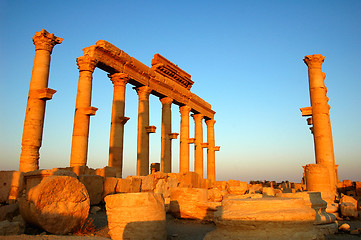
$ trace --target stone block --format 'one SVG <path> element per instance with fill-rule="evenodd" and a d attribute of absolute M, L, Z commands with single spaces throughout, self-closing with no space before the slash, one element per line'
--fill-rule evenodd
<path fill-rule="evenodd" d="M 113 240 L 134 239 L 160 239 L 164 240 L 167 238 L 166 223 L 166 218 L 164 202 L 162 195 L 148 192 L 143 192 L 141 193 L 133 193 L 109 195 L 105 198 L 107 215 L 109 230 L 109 234 Z"/>
<path fill-rule="evenodd" d="M 95 170 L 95 174 L 103 177 L 116 177 L 116 169 L 112 167 L 106 166 L 107 167 L 97 169 Z"/>
<path fill-rule="evenodd" d="M 273 188 L 274 187 L 263 187 L 262 192 L 263 196 L 275 196 L 275 192 Z"/>
<path fill-rule="evenodd" d="M 8 220 L 11 221 L 15 215 L 16 216 L 19 215 L 19 207 L 17 203 L 14 204 L 6 205 L 4 205 L 0 206 L 0 221 Z"/>
<path fill-rule="evenodd" d="M 4 203 L 8 201 L 10 191 L 12 183 L 14 171 L 0 171 L 0 203 Z"/>
<path fill-rule="evenodd" d="M 216 188 L 222 191 L 225 190 L 227 190 L 227 182 L 225 181 L 215 181 L 213 184 L 213 188 Z"/>
<path fill-rule="evenodd" d="M 243 195 L 248 190 L 248 186 L 247 182 L 244 182 L 236 180 L 228 180 L 227 183 L 227 189 L 229 193 L 230 194 Z"/>
<path fill-rule="evenodd" d="M 132 193 L 136 193 L 141 191 L 142 179 L 138 177 L 134 176 L 129 176 L 125 179 L 130 179 L 131 183 L 131 185 L 130 192 Z"/>
<path fill-rule="evenodd" d="M 199 175 L 197 173 L 193 172 L 187 172 L 181 175 L 182 176 L 180 182 L 179 187 L 185 188 L 183 187 L 194 188 L 200 188 L 201 186 L 201 179 Z"/>
<path fill-rule="evenodd" d="M 358 216 L 357 206 L 350 202 L 342 202 L 340 205 L 340 211 L 342 216 L 345 217 L 350 217 L 357 218 Z"/>
<path fill-rule="evenodd" d="M 102 197 L 103 198 L 108 195 L 116 192 L 117 182 L 118 184 L 118 178 L 110 177 L 105 177 L 104 180 L 103 190 Z"/>
<path fill-rule="evenodd" d="M 89 194 L 90 200 L 90 205 L 95 205 L 99 204 L 102 200 L 103 188 L 104 183 L 103 182 L 103 177 L 96 175 L 81 175 L 78 177 L 80 182 L 83 183 L 87 190 Z"/>
<path fill-rule="evenodd" d="M 147 176 L 141 177 L 142 182 L 141 187 L 141 192 L 150 192 L 154 191 L 155 187 L 155 179 L 153 175 L 149 175 Z"/>
<path fill-rule="evenodd" d="M 132 180 L 129 178 L 124 179 L 118 178 L 117 180 L 117 184 L 115 192 L 118 193 L 130 193 L 131 191 L 131 190 L 132 184 L 131 186 Z"/>
<path fill-rule="evenodd" d="M 167 183 L 165 179 L 159 179 L 158 184 L 157 182 L 156 186 L 154 190 L 154 193 L 158 193 L 163 195 L 164 198 L 169 198 L 170 196 L 170 190 L 168 182 Z"/>
<path fill-rule="evenodd" d="M 213 202 L 221 202 L 223 199 L 222 191 L 217 188 L 210 188 L 212 189 L 208 189 L 208 201 Z"/>
<path fill-rule="evenodd" d="M 11 222 L 7 220 L 0 222 L 0 236 L 18 235 L 23 233 L 24 231 L 24 227 L 21 226 L 21 223 L 17 222 Z"/>
<path fill-rule="evenodd" d="M 67 176 L 51 176 L 43 179 L 40 184 L 32 188 L 25 194 L 19 198 L 19 207 L 21 215 L 26 222 L 39 227 L 50 233 L 57 234 L 65 234 L 71 232 L 82 224 L 87 219 L 90 207 L 90 201 L 87 189 L 82 183 L 75 178 Z"/>
<path fill-rule="evenodd" d="M 355 183 L 356 187 L 356 194 L 357 196 L 361 196 L 361 182 L 357 182 Z"/>

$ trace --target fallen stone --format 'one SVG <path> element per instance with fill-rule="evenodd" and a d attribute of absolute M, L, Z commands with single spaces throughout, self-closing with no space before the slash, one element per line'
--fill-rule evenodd
<path fill-rule="evenodd" d="M 338 229 L 340 230 L 338 231 L 345 232 L 350 232 L 350 230 L 351 228 L 349 224 L 345 223 L 341 224 L 343 225 L 340 225 Z"/>
<path fill-rule="evenodd" d="M 236 180 L 228 180 L 227 183 L 227 189 L 229 193 L 229 194 L 242 195 L 248 190 L 248 186 L 247 182 L 244 182 Z"/>
<path fill-rule="evenodd" d="M 200 188 L 201 186 L 202 179 L 197 173 L 193 172 L 185 172 L 187 173 L 180 174 L 180 182 L 179 187 L 184 188 Z"/>
<path fill-rule="evenodd" d="M 19 199 L 19 207 L 21 215 L 26 222 L 39 227 L 50 233 L 57 234 L 65 234 L 71 232 L 85 222 L 88 216 L 90 205 L 90 201 L 88 192 L 83 184 L 75 178 L 67 176 L 52 176 L 44 179 L 36 186 L 32 188 Z"/>
<path fill-rule="evenodd" d="M 142 181 L 141 188 L 141 192 L 150 192 L 154 191 L 155 187 L 155 179 L 153 175 L 149 175 L 147 176 L 141 177 Z"/>
<path fill-rule="evenodd" d="M 271 197 L 275 196 L 275 193 L 273 187 L 263 187 L 262 192 L 263 196 L 273 196 Z"/>
<path fill-rule="evenodd" d="M 357 196 L 361 196 L 361 182 L 357 182 L 355 183 L 356 187 L 356 194 Z"/>
<path fill-rule="evenodd" d="M 221 202 L 223 200 L 223 196 L 221 191 L 217 188 L 210 188 L 212 189 L 208 189 L 208 201 L 213 202 Z"/>
<path fill-rule="evenodd" d="M 83 183 L 87 190 L 90 198 L 90 205 L 95 205 L 99 204 L 102 200 L 103 188 L 104 183 L 103 182 L 103 177 L 96 175 L 81 175 L 78 177 L 80 182 Z"/>
<path fill-rule="evenodd" d="M 22 234 L 24 231 L 24 229 L 19 222 L 11 222 L 7 220 L 0 222 L 0 236 L 17 235 Z"/>
<path fill-rule="evenodd" d="M 352 235 L 359 235 L 361 233 L 359 229 L 354 229 L 356 230 L 351 230 L 350 233 Z"/>
<path fill-rule="evenodd" d="M 106 208 L 109 230 L 109 234 L 113 240 L 134 239 L 160 239 L 164 240 L 167 238 L 166 223 L 166 217 L 164 205 L 164 200 L 161 194 L 156 194 L 148 192 L 139 193 L 117 194 L 105 196 Z"/>
<path fill-rule="evenodd" d="M 19 215 L 19 206 L 16 202 L 15 204 L 7 205 L 0 206 L 0 221 L 8 220 L 11 221 L 15 215 L 16 216 Z"/>
<path fill-rule="evenodd" d="M 117 177 L 116 174 L 116 169 L 112 167 L 106 166 L 107 167 L 97 169 L 95 170 L 95 174 L 100 176 L 103 177 Z"/>
<path fill-rule="evenodd" d="M 104 177 L 104 182 L 103 189 L 102 198 L 110 194 L 112 194 L 116 192 L 117 182 L 118 184 L 118 178 L 110 177 L 106 177 L 105 179 Z"/>
<path fill-rule="evenodd" d="M 351 217 L 356 218 L 358 217 L 358 213 L 357 208 L 353 203 L 349 202 L 344 202 L 340 204 L 340 211 L 342 216 L 345 217 Z"/>
<path fill-rule="evenodd" d="M 132 184 L 132 180 L 129 178 L 124 179 L 118 178 L 117 181 L 116 189 L 115 192 L 118 193 L 129 193 L 131 192 Z"/>
<path fill-rule="evenodd" d="M 215 181 L 213 184 L 213 188 L 216 188 L 220 190 L 220 191 L 225 190 L 227 190 L 227 182 L 225 181 Z"/>
<path fill-rule="evenodd" d="M 141 187 L 142 181 L 139 177 L 131 176 L 129 176 L 125 179 L 130 179 L 131 183 L 130 192 L 132 193 L 136 193 L 141 191 Z"/>

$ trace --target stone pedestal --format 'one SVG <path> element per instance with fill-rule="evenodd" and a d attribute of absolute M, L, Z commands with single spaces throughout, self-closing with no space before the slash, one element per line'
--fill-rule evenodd
<path fill-rule="evenodd" d="M 109 76 L 114 86 L 113 101 L 112 109 L 111 126 L 110 136 L 109 153 L 109 161 L 108 165 L 115 168 L 117 177 L 122 177 L 123 159 L 123 149 L 124 129 L 124 125 L 129 119 L 124 116 L 125 112 L 125 95 L 126 85 L 129 79 L 128 75 L 123 73 L 116 73 Z"/>
<path fill-rule="evenodd" d="M 194 157 L 195 161 L 194 168 L 195 172 L 201 176 L 203 179 L 203 145 L 203 130 L 202 121 L 204 117 L 202 114 L 193 114 L 192 117 L 194 118 L 195 126 L 195 132 L 194 151 Z"/>
<path fill-rule="evenodd" d="M 174 100 L 168 97 L 165 97 L 160 99 L 160 100 L 162 104 L 162 118 L 161 139 L 161 171 L 165 173 L 171 173 L 172 166 L 171 163 L 171 153 L 172 155 L 171 146 L 171 114 L 171 105 L 173 101 Z"/>
<path fill-rule="evenodd" d="M 46 100 L 52 99 L 52 95 L 57 91 L 48 88 L 48 83 L 51 54 L 54 46 L 61 43 L 64 40 L 49 33 L 43 29 L 35 34 L 33 38 L 33 42 L 35 46 L 35 54 L 31 79 L 29 89 L 28 99 L 24 123 L 22 142 L 22 149 L 20 159 L 19 171 L 26 172 L 39 169 L 38 163 L 39 159 L 39 150 L 41 146 L 45 112 Z"/>
<path fill-rule="evenodd" d="M 135 89 L 137 90 L 139 100 L 138 105 L 138 127 L 137 150 L 137 176 L 145 176 L 149 174 L 149 133 L 146 128 L 149 126 L 149 96 L 152 90 L 147 86 L 143 86 Z"/>
<path fill-rule="evenodd" d="M 183 172 L 184 173 L 189 171 L 189 114 L 191 110 L 191 108 L 187 106 L 183 106 L 179 108 L 181 116 L 180 133 L 180 157 L 179 172 Z"/>
<path fill-rule="evenodd" d="M 80 166 L 86 166 L 87 162 L 88 144 L 90 116 L 94 115 L 98 108 L 91 107 L 92 81 L 92 75 L 97 63 L 94 59 L 86 56 L 82 56 L 77 58 L 77 63 L 79 70 L 79 77 L 77 94 L 76 101 L 75 111 L 73 132 L 71 152 L 70 165 L 71 167 Z"/>
<path fill-rule="evenodd" d="M 164 240 L 167 238 L 166 225 L 166 217 L 164 204 L 164 200 L 161 194 L 149 193 L 130 193 L 126 194 L 121 194 L 109 195 L 105 198 L 106 208 L 109 230 L 109 234 L 113 240 L 132 240 L 145 239 Z"/>
<path fill-rule="evenodd" d="M 328 169 L 331 191 L 336 193 L 336 184 L 335 163 L 333 146 L 332 133 L 329 112 L 330 107 L 328 104 L 327 89 L 324 83 L 326 75 L 321 68 L 325 57 L 319 54 L 305 56 L 304 61 L 308 67 L 309 84 L 312 113 L 312 119 L 313 125 L 312 130 L 314 137 L 316 163 L 324 166 Z"/>
<path fill-rule="evenodd" d="M 207 179 L 212 180 L 210 181 L 215 182 L 216 178 L 215 165 L 215 151 L 216 149 L 215 144 L 214 125 L 216 121 L 212 119 L 206 121 L 207 129 L 207 141 L 208 145 L 207 150 Z"/>

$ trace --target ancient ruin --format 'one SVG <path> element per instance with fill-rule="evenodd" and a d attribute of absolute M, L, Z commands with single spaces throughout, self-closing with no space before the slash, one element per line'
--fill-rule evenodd
<path fill-rule="evenodd" d="M 34 35 L 35 56 L 24 125 L 19 171 L 0 171 L 0 235 L 14 235 L 24 233 L 26 227 L 34 227 L 51 234 L 68 234 L 83 233 L 92 235 L 95 228 L 89 220 L 97 219 L 100 215 L 106 219 L 105 237 L 113 239 L 184 239 L 176 234 L 172 234 L 169 225 L 188 220 L 196 220 L 213 226 L 199 239 L 324 239 L 325 235 L 333 234 L 338 231 L 361 235 L 361 229 L 354 229 L 344 224 L 339 227 L 337 221 L 360 218 L 361 182 L 339 181 L 334 158 L 327 92 L 324 82 L 325 75 L 320 68 L 325 58 L 321 55 L 308 55 L 304 60 L 308 67 L 311 107 L 301 108 L 302 116 L 309 116 L 308 120 L 314 138 L 316 163 L 304 166 L 303 183 L 258 181 L 244 182 L 236 180 L 216 181 L 215 152 L 221 147 L 215 146 L 214 113 L 209 104 L 190 91 L 193 83 L 190 75 L 159 54 L 155 54 L 150 68 L 108 42 L 101 40 L 94 45 L 83 49 L 84 55 L 77 58 L 79 73 L 70 161 L 70 167 L 39 170 L 39 149 L 41 145 L 46 100 L 50 100 L 56 91 L 48 88 L 50 56 L 55 45 L 63 40 L 43 30 Z M 108 166 L 98 169 L 88 168 L 87 161 L 90 117 L 96 114 L 97 109 L 91 105 L 93 73 L 96 67 L 107 73 L 114 86 L 112 108 Z M 125 91 L 128 84 L 132 85 L 138 94 L 137 169 L 136 176 L 123 177 L 123 149 L 127 144 L 124 140 L 124 129 L 129 118 L 125 116 Z M 149 94 L 157 95 L 162 105 L 161 146 L 160 163 L 149 163 L 149 134 L 156 132 L 156 126 L 150 125 L 149 112 Z M 179 134 L 179 173 L 172 172 L 172 142 Z M 179 106 L 180 118 L 180 134 L 172 132 L 172 104 Z M 194 172 L 190 172 L 190 144 L 194 144 Z M 190 112 L 194 122 L 194 138 L 190 137 Z M 206 142 L 203 138 L 203 120 L 207 126 Z M 207 175 L 204 179 L 204 156 L 207 164 Z M 208 155 L 202 154 L 205 147 Z"/>

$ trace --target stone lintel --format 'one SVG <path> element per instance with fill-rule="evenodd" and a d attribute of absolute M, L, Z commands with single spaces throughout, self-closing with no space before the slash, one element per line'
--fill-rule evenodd
<path fill-rule="evenodd" d="M 156 72 L 160 73 L 161 75 L 166 76 L 170 78 L 174 81 L 178 83 L 182 86 L 189 90 L 192 86 L 194 82 L 191 79 L 191 75 L 186 72 L 173 63 L 168 60 L 159 54 L 155 54 L 152 60 L 152 69 Z"/>
<path fill-rule="evenodd" d="M 189 138 L 188 140 L 188 144 L 194 144 L 195 142 L 195 138 Z"/>
<path fill-rule="evenodd" d="M 147 133 L 155 133 L 156 131 L 156 127 L 154 126 L 146 126 L 145 128 Z"/>
<path fill-rule="evenodd" d="M 202 148 L 208 148 L 208 143 L 206 142 L 201 144 Z"/>
<path fill-rule="evenodd" d="M 83 108 L 84 114 L 86 115 L 93 116 L 95 115 L 97 110 L 98 110 L 98 108 L 90 106 L 90 107 Z"/>
<path fill-rule="evenodd" d="M 302 116 L 312 116 L 312 107 L 303 107 L 305 108 L 300 108 L 301 113 L 302 111 Z"/>
<path fill-rule="evenodd" d="M 220 146 L 216 146 L 212 149 L 214 149 L 214 151 L 220 151 Z"/>
<path fill-rule="evenodd" d="M 170 133 L 169 135 L 170 139 L 177 139 L 177 138 L 179 134 L 180 133 Z"/>
<path fill-rule="evenodd" d="M 53 94 L 54 94 L 58 91 L 49 88 L 45 88 L 43 89 L 33 90 L 29 92 L 29 97 L 33 98 L 37 98 L 43 100 L 48 100 L 52 99 Z"/>

